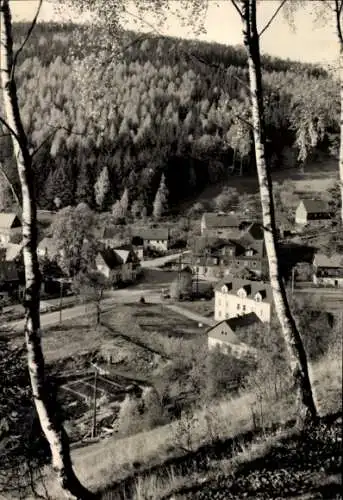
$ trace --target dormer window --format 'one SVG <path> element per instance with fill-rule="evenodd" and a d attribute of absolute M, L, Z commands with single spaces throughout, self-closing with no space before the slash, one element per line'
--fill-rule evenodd
<path fill-rule="evenodd" d="M 223 285 L 221 289 L 221 292 L 224 293 L 228 293 L 228 287 L 225 285 Z"/>
<path fill-rule="evenodd" d="M 241 298 L 245 298 L 247 297 L 247 293 L 245 289 L 243 288 L 242 288 L 238 290 L 237 295 Z"/>
<path fill-rule="evenodd" d="M 252 249 L 248 249 L 245 251 L 245 255 L 248 256 L 253 256 L 254 254 L 254 250 Z"/>

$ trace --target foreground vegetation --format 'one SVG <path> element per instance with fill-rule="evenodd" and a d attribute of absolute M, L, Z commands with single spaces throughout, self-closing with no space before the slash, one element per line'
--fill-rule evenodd
<path fill-rule="evenodd" d="M 185 414 L 180 420 L 164 426 L 123 439 L 111 439 L 73 451 L 73 461 L 80 478 L 93 490 L 105 491 L 104 498 L 133 498 L 137 500 L 152 498 L 158 499 L 172 493 L 175 488 L 191 484 L 193 477 L 195 485 L 206 477 L 209 471 L 208 465 L 213 459 L 212 468 L 228 473 L 234 469 L 235 459 L 242 460 L 242 449 L 244 461 L 248 461 L 259 453 L 264 455 L 274 440 L 267 436 L 280 436 L 280 430 L 296 416 L 293 400 L 288 390 L 284 392 L 276 399 L 274 394 L 267 385 L 262 398 L 256 398 L 256 393 L 245 390 L 237 397 L 217 403 L 191 414 Z M 341 350 L 336 346 L 329 354 L 311 366 L 311 375 L 316 399 L 321 416 L 341 411 L 342 379 L 342 363 Z M 49 475 L 45 480 L 52 498 L 59 498 L 59 491 L 55 488 L 53 479 Z M 205 445 L 212 445 L 199 451 L 199 459 L 196 458 L 196 450 Z M 108 487 L 115 478 L 116 484 L 115 489 Z M 233 463 L 229 456 L 232 452 Z M 199 460 L 202 465 L 198 470 Z"/>

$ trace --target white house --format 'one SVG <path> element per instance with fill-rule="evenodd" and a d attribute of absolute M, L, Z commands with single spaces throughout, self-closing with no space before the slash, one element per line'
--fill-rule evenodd
<path fill-rule="evenodd" d="M 254 281 L 235 279 L 232 280 L 225 278 L 216 284 L 215 291 L 215 310 L 214 317 L 216 321 L 220 321 L 251 313 L 255 313 L 258 318 L 263 322 L 269 323 L 271 320 L 272 306 L 273 304 L 272 293 L 270 285 L 261 281 Z"/>
<path fill-rule="evenodd" d="M 132 245 L 137 246 L 143 245 L 143 249 L 150 249 L 164 252 L 168 251 L 170 239 L 169 233 L 169 229 L 161 228 L 149 228 L 136 231 L 132 236 Z"/>
<path fill-rule="evenodd" d="M 18 216 L 14 213 L 0 213 L 0 244 L 6 244 L 11 242 L 13 236 L 21 233 L 22 224 Z"/>
<path fill-rule="evenodd" d="M 332 215 L 327 204 L 321 200 L 313 200 L 305 199 L 300 201 L 295 213 L 295 223 L 301 225 L 305 225 L 310 222 L 312 223 L 319 222 L 330 219 Z"/>

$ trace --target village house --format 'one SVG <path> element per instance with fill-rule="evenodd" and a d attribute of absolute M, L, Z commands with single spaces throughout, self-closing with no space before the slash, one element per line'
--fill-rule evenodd
<path fill-rule="evenodd" d="M 313 280 L 314 284 L 319 285 L 331 286 L 338 287 L 343 287 L 343 255 L 338 254 L 334 254 L 330 257 L 324 254 L 318 253 L 314 256 L 313 265 Z"/>
<path fill-rule="evenodd" d="M 327 204 L 321 200 L 313 200 L 305 199 L 300 201 L 295 213 L 295 220 L 296 224 L 301 225 L 305 225 L 309 223 L 309 222 L 313 223 L 331 219 L 332 215 Z"/>
<path fill-rule="evenodd" d="M 169 248 L 170 240 L 169 229 L 165 228 L 148 228 L 134 231 L 132 235 L 132 244 L 136 247 L 143 247 L 143 250 L 148 250 L 146 249 L 155 250 L 161 252 L 166 252 Z"/>
<path fill-rule="evenodd" d="M 5 245 L 13 241 L 14 238 L 20 237 L 22 225 L 20 220 L 18 216 L 14 213 L 0 213 L 0 244 Z"/>
<path fill-rule="evenodd" d="M 261 281 L 255 281 L 223 278 L 215 287 L 215 303 L 214 320 L 220 321 L 254 312 L 263 323 L 270 323 L 273 303 L 272 293 L 270 285 Z"/>
<path fill-rule="evenodd" d="M 208 237 L 231 238 L 235 238 L 240 236 L 242 227 L 242 223 L 235 214 L 215 213 L 204 213 L 201 219 L 201 235 Z"/>
<path fill-rule="evenodd" d="M 213 350 L 218 348 L 225 354 L 231 354 L 238 358 L 256 358 L 257 350 L 252 345 L 245 341 L 245 337 L 248 330 L 260 328 L 263 324 L 255 313 L 249 313 L 242 316 L 236 317 L 224 320 L 218 323 L 207 331 L 208 339 L 208 349 Z"/>
<path fill-rule="evenodd" d="M 137 256 L 133 249 L 129 250 L 119 249 L 113 249 L 108 247 L 98 252 L 95 263 L 96 265 L 96 269 L 108 279 L 113 285 L 121 283 L 134 282 L 137 278 L 141 270 L 138 257 Z"/>
<path fill-rule="evenodd" d="M 193 272 L 204 277 L 218 279 L 233 272 L 248 270 L 253 274 L 257 276 L 265 276 L 268 271 L 268 266 L 265 249 L 263 229 L 261 225 L 257 223 L 252 223 L 243 233 L 242 231 L 240 238 L 227 240 L 210 237 L 201 237 L 196 241 L 192 259 Z"/>

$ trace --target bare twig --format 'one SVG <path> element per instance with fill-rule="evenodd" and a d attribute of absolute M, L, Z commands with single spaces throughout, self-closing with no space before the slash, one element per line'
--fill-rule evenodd
<path fill-rule="evenodd" d="M 282 1 L 269 20 L 261 31 L 258 36 L 261 37 L 263 33 L 267 30 L 278 14 L 288 0 L 282 0 Z"/>
<path fill-rule="evenodd" d="M 44 0 L 39 0 L 39 2 L 36 13 L 32 21 L 25 38 L 23 42 L 15 54 L 13 60 L 10 78 L 12 82 L 13 80 L 15 75 L 15 71 L 18 58 L 20 54 L 23 50 L 33 31 L 37 22 L 37 21 L 43 1 Z"/>
<path fill-rule="evenodd" d="M 16 203 L 20 209 L 21 211 L 21 204 L 18 196 L 11 181 L 9 179 L 6 173 L 3 165 L 1 161 L 0 164 L 0 171 L 5 179 L 9 186 L 13 196 Z"/>
<path fill-rule="evenodd" d="M 238 6 L 237 2 L 235 1 L 237 0 L 231 0 L 231 2 L 234 7 L 238 13 L 241 18 L 243 18 L 243 14 L 239 7 Z"/>
<path fill-rule="evenodd" d="M 31 158 L 33 158 L 46 143 L 54 136 L 57 131 L 58 130 L 55 130 L 50 134 L 42 141 L 40 145 L 35 148 L 31 153 Z"/>
<path fill-rule="evenodd" d="M 18 135 L 16 133 L 10 126 L 5 119 L 3 119 L 0 115 L 0 123 L 2 123 L 9 131 L 11 135 L 15 137 L 19 144 L 20 144 L 20 141 Z"/>

